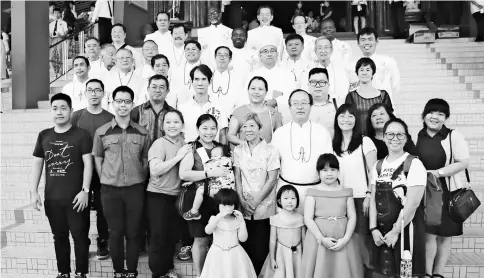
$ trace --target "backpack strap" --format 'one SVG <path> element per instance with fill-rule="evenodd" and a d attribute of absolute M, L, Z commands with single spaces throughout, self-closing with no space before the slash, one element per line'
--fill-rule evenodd
<path fill-rule="evenodd" d="M 409 170 L 411 166 L 412 160 L 417 157 L 409 154 L 406 158 L 403 164 L 403 171 L 406 178 L 408 175 Z"/>
<path fill-rule="evenodd" d="M 335 111 L 337 111 L 338 107 L 337 108 L 337 103 L 335 98 L 332 98 L 333 106 L 334 104 Z"/>

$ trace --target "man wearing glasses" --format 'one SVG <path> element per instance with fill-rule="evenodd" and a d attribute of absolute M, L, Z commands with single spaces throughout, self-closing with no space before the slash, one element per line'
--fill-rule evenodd
<path fill-rule="evenodd" d="M 96 130 L 113 119 L 114 115 L 103 109 L 102 104 L 103 100 L 105 100 L 104 85 L 102 81 L 97 79 L 90 79 L 86 84 L 85 96 L 87 105 L 87 107 L 83 109 L 73 112 L 71 121 L 73 126 L 84 129 L 89 133 L 91 145 Z M 109 235 L 107 223 L 103 211 L 100 194 L 101 185 L 99 177 L 95 171 L 93 170 L 90 188 L 92 190 L 90 201 L 92 209 L 97 211 L 96 224 L 98 233 L 97 244 L 97 252 L 96 257 L 101 260 L 105 259 L 109 256 L 108 243 Z"/>
<path fill-rule="evenodd" d="M 259 51 L 259 56 L 261 67 L 253 71 L 249 76 L 244 87 L 248 89 L 249 81 L 255 76 L 262 76 L 268 83 L 268 89 L 266 97 L 267 106 L 268 105 L 275 107 L 276 103 L 275 99 L 294 90 L 295 86 L 293 81 L 294 77 L 290 71 L 276 64 L 279 56 L 279 54 L 275 42 L 269 44 L 262 47 Z"/>
<path fill-rule="evenodd" d="M 260 23 L 260 26 L 248 32 L 248 40 L 247 44 L 252 48 L 257 51 L 272 42 L 277 48 L 277 53 L 279 54 L 278 59 L 282 58 L 284 38 L 283 38 L 283 31 L 279 28 L 271 25 L 274 15 L 273 9 L 267 5 L 263 5 L 258 8 L 257 13 L 257 18 Z"/>
<path fill-rule="evenodd" d="M 317 60 L 313 62 L 312 68 L 323 68 L 327 70 L 328 74 L 328 80 L 329 84 L 328 91 L 330 95 L 334 98 L 344 100 L 349 90 L 350 85 L 347 70 L 346 72 L 346 67 L 343 61 L 332 61 L 333 49 L 333 45 L 329 38 L 321 36 L 316 39 L 315 46 L 315 53 L 317 57 Z M 309 83 L 302 83 L 302 89 L 309 90 Z M 308 75 L 302 80 L 309 80 Z"/>
<path fill-rule="evenodd" d="M 116 69 L 110 71 L 103 81 L 106 83 L 106 92 L 108 95 L 109 105 L 110 103 L 109 110 L 110 112 L 114 112 L 112 104 L 112 100 L 111 96 L 115 89 L 120 86 L 126 86 L 130 88 L 134 93 L 134 102 L 138 104 L 138 98 L 141 93 L 144 86 L 145 86 L 146 82 L 143 78 L 134 72 L 133 65 L 133 54 L 130 49 L 122 48 L 116 52 Z"/>
<path fill-rule="evenodd" d="M 95 131 L 92 154 L 95 160 L 95 167 L 101 182 L 101 198 L 104 212 L 109 228 L 109 245 L 114 271 L 114 277 L 137 277 L 138 252 L 140 247 L 140 226 L 143 214 L 145 187 L 148 174 L 147 158 L 151 140 L 148 131 L 143 127 L 131 121 L 130 114 L 133 107 L 134 91 L 126 86 L 120 86 L 114 90 L 112 98 L 115 115 L 113 119 Z M 127 272 L 124 268 L 125 249 L 124 240 L 126 240 L 126 260 Z"/>
<path fill-rule="evenodd" d="M 275 131 L 273 135 L 271 144 L 278 150 L 281 160 L 281 164 L 278 187 L 288 183 L 295 186 L 299 194 L 300 203 L 298 207 L 298 212 L 303 213 L 305 196 L 307 189 L 311 188 L 320 183 L 319 174 L 316 169 L 316 164 L 318 159 L 321 154 L 333 152 L 330 134 L 325 127 L 310 120 L 310 114 L 314 104 L 313 96 L 304 90 L 296 89 L 290 95 L 288 101 L 290 111 L 292 116 L 292 120 Z"/>

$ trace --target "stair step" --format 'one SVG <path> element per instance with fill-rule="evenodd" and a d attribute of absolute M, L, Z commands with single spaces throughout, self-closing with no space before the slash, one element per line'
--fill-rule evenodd
<path fill-rule="evenodd" d="M 454 57 L 450 58 L 442 58 L 443 61 L 444 59 L 443 63 L 483 63 L 484 61 L 484 57 Z"/>
<path fill-rule="evenodd" d="M 2 253 L 1 264 L 2 272 L 22 274 L 26 273 L 28 274 L 37 273 L 46 275 L 48 274 L 57 275 L 57 268 L 54 248 L 50 247 L 8 246 L 2 249 Z M 113 269 L 111 259 L 107 259 L 102 261 L 95 259 L 96 247 L 90 246 L 89 273 L 89 277 L 112 277 Z M 184 262 L 174 259 L 176 272 L 183 278 L 195 277 L 193 266 L 191 261 Z M 148 266 L 148 256 L 145 254 L 140 256 L 138 266 L 139 278 L 148 278 L 152 276 Z M 75 269 L 74 253 L 72 249 L 71 256 L 71 267 Z"/>
<path fill-rule="evenodd" d="M 469 90 L 465 89 L 457 90 L 450 90 L 446 89 L 438 91 L 431 91 L 423 89 L 411 90 L 404 87 L 400 89 L 400 90 L 396 96 L 393 96 L 399 100 L 406 101 L 409 99 L 418 100 L 422 103 L 424 103 L 429 99 L 439 96 L 447 100 L 450 99 L 454 100 L 455 99 L 475 99 L 484 98 L 484 93 L 482 93 L 478 90 Z"/>
<path fill-rule="evenodd" d="M 477 63 L 448 63 L 447 66 L 453 69 L 484 69 L 484 63 L 479 62 Z"/>
<path fill-rule="evenodd" d="M 457 74 L 463 76 L 484 76 L 484 69 L 480 70 L 473 70 L 459 69 L 461 70 L 457 70 Z M 482 59 L 482 63 L 484 63 L 484 58 L 474 58 L 477 59 Z"/>
<path fill-rule="evenodd" d="M 477 45 L 463 46 L 459 45 L 443 46 L 437 46 L 439 45 L 431 46 L 430 48 L 432 52 L 448 53 L 449 52 L 455 53 L 458 52 L 484 52 L 484 46 L 479 44 L 475 44 Z"/>

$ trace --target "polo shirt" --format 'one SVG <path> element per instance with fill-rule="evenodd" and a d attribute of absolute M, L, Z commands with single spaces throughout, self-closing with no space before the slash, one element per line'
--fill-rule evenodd
<path fill-rule="evenodd" d="M 117 187 L 126 187 L 140 184 L 145 182 L 148 176 L 147 168 L 143 164 L 143 159 L 147 159 L 148 155 L 148 151 L 151 143 L 148 131 L 143 127 L 131 121 L 126 129 L 122 129 L 117 123 L 115 117 L 110 122 L 105 124 L 95 131 L 92 153 L 95 157 L 103 157 L 102 170 L 100 176 L 101 183 L 107 185 Z"/>
<path fill-rule="evenodd" d="M 153 142 L 164 135 L 163 126 L 163 122 L 164 114 L 169 110 L 175 109 L 165 102 L 164 101 L 163 108 L 157 113 L 155 112 L 150 101 L 148 101 L 134 108 L 131 112 L 131 120 L 145 128 L 149 132 L 150 136 L 151 142 Z"/>

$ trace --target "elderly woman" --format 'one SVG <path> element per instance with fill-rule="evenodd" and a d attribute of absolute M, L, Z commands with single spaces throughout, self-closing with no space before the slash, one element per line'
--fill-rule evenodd
<path fill-rule="evenodd" d="M 438 178 L 443 188 L 443 201 L 441 223 L 439 226 L 426 226 L 426 272 L 428 277 L 443 277 L 444 268 L 451 251 L 451 237 L 462 235 L 463 231 L 463 223 L 453 221 L 449 215 L 449 200 L 452 191 L 462 188 L 460 175 L 464 169 L 468 167 L 470 158 L 467 144 L 462 134 L 455 130 L 448 129 L 445 124 L 450 115 L 450 108 L 448 103 L 442 99 L 432 99 L 427 102 L 422 114 L 424 128 L 418 133 L 417 146 L 416 145 L 418 155 L 427 170 Z"/>
<path fill-rule="evenodd" d="M 242 245 L 251 259 L 257 274 L 259 274 L 269 251 L 270 227 L 269 217 L 275 214 L 276 208 L 276 196 L 275 191 L 279 168 L 280 168 L 279 156 L 276 149 L 265 141 L 261 139 L 261 131 L 263 126 L 257 114 L 253 113 L 247 113 L 243 120 L 242 131 L 246 140 L 234 148 L 233 152 L 236 189 L 240 197 L 242 209 L 246 220 L 246 224 L 249 236 L 247 241 Z"/>
<path fill-rule="evenodd" d="M 395 116 L 389 107 L 382 103 L 377 103 L 372 105 L 368 111 L 368 115 L 366 125 L 367 129 L 365 130 L 367 131 L 366 135 L 372 140 L 376 147 L 377 153 L 377 160 L 385 158 L 388 154 L 388 150 L 385 143 L 383 139 L 383 128 L 388 121 L 396 118 Z M 408 137 L 405 145 L 403 150 L 413 155 L 417 155 L 415 145 L 411 138 L 412 137 Z"/>
<path fill-rule="evenodd" d="M 413 264 L 412 275 L 420 277 L 425 274 L 425 235 L 424 212 L 421 203 L 427 179 L 426 170 L 420 160 L 410 155 L 403 149 L 408 137 L 408 127 L 401 119 L 394 119 L 387 122 L 383 130 L 383 137 L 388 150 L 388 156 L 377 162 L 372 171 L 370 209 L 370 229 L 374 242 L 371 253 L 370 264 L 375 272 L 386 277 L 400 277 L 400 264 L 402 256 L 400 247 L 403 243 L 408 251 L 409 242 L 413 240 Z M 404 239 L 401 238 L 402 220 L 405 228 Z M 413 228 L 413 238 L 409 234 L 409 230 Z"/>
<path fill-rule="evenodd" d="M 245 143 L 245 136 L 244 132 L 240 132 L 244 121 L 245 115 L 250 112 L 256 113 L 262 124 L 262 129 L 260 130 L 261 136 L 267 143 L 271 143 L 273 132 L 282 125 L 282 118 L 280 113 L 274 108 L 264 105 L 264 101 L 268 90 L 268 83 L 263 77 L 255 76 L 250 81 L 248 87 L 248 94 L 250 103 L 239 107 L 234 110 L 231 116 L 227 138 L 229 142 L 235 145 L 239 145 Z"/>
<path fill-rule="evenodd" d="M 382 103 L 388 106 L 389 110 L 393 112 L 392 102 L 388 93 L 384 90 L 377 90 L 372 84 L 372 80 L 376 70 L 376 65 L 373 60 L 367 57 L 363 57 L 357 61 L 355 70 L 359 80 L 359 88 L 347 94 L 345 103 L 355 105 L 359 113 L 362 133 L 366 135 L 366 120 L 369 108 L 376 103 Z"/>
<path fill-rule="evenodd" d="M 230 170 L 223 168 L 215 168 L 208 170 L 204 170 L 204 162 L 211 157 L 211 152 L 214 147 L 222 145 L 214 141 L 218 131 L 218 126 L 216 118 L 209 114 L 203 114 L 197 119 L 196 126 L 199 136 L 192 144 L 193 152 L 187 153 L 181 161 L 179 169 L 179 177 L 185 181 L 194 182 L 188 189 L 187 194 L 193 197 L 184 200 L 184 204 L 191 206 L 197 189 L 196 185 L 202 183 L 202 187 L 207 185 L 207 178 L 225 176 L 229 174 Z M 192 255 L 197 277 L 201 275 L 207 252 L 206 253 L 210 237 L 205 232 L 205 227 L 208 223 L 210 217 L 215 210 L 215 204 L 213 198 L 207 194 L 210 192 L 206 188 L 204 198 L 200 209 L 201 219 L 188 221 L 188 226 L 190 234 L 194 239 L 194 243 L 192 249 Z"/>

